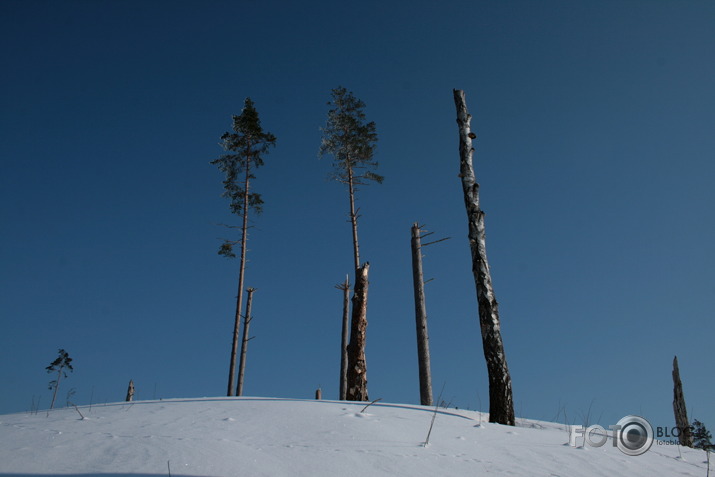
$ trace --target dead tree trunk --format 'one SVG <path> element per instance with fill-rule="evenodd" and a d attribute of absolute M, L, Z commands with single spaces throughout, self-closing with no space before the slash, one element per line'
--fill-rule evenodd
<path fill-rule="evenodd" d="M 130 380 L 125 401 L 128 402 L 133 401 L 133 399 L 135 391 L 133 380 Z"/>
<path fill-rule="evenodd" d="M 238 382 L 236 392 L 236 396 L 242 396 L 243 392 L 244 377 L 248 342 L 250 339 L 248 334 L 249 330 L 249 326 L 252 319 L 251 311 L 254 288 L 249 288 L 246 290 L 248 293 L 246 311 L 244 318 L 243 336 L 239 364 Z"/>
<path fill-rule="evenodd" d="M 460 152 L 460 172 L 468 221 L 469 231 L 468 235 L 472 258 L 472 267 L 477 293 L 483 347 L 489 378 L 490 412 L 490 422 L 515 425 L 511 380 L 504 351 L 500 328 L 498 305 L 494 295 L 486 253 L 485 238 L 484 212 L 480 209 L 479 196 L 479 185 L 476 181 L 473 166 L 473 153 L 472 140 L 476 137 L 471 131 L 470 126 L 471 116 L 467 110 L 464 91 L 453 90 L 460 138 L 459 148 Z"/>
<path fill-rule="evenodd" d="M 349 329 L 350 325 L 349 320 L 349 313 L 350 299 L 349 294 L 350 288 L 348 275 L 346 275 L 346 279 L 344 283 L 336 285 L 335 287 L 343 291 L 343 303 L 342 326 L 341 353 L 340 378 L 339 383 L 339 400 L 346 400 L 347 386 L 347 381 L 346 383 L 348 364 L 348 354 L 347 350 L 349 335 Z"/>
<path fill-rule="evenodd" d="M 688 419 L 685 401 L 679 371 L 677 356 L 674 356 L 673 369 L 672 373 L 674 385 L 674 399 L 673 404 L 676 426 L 679 431 L 679 441 L 682 446 L 693 447 L 693 439 L 689 421 Z"/>
<path fill-rule="evenodd" d="M 245 272 L 248 218 L 250 177 L 251 179 L 250 166 L 250 158 L 246 161 L 245 172 L 243 201 L 242 228 L 242 235 L 240 245 L 241 250 L 240 257 L 238 287 L 233 335 L 229 374 L 227 396 L 233 396 L 234 388 L 234 382 L 236 374 L 236 359 L 239 335 L 241 311 L 242 307 L 243 287 Z M 250 151 L 250 143 L 246 147 Z"/>
<path fill-rule="evenodd" d="M 424 288 L 424 282 L 422 266 L 421 241 L 419 223 L 414 223 L 411 229 L 411 246 L 416 325 L 419 376 L 420 390 L 420 404 L 427 406 L 432 406 L 433 402 L 430 363 L 429 341 L 427 325 L 427 318 Z"/>
<path fill-rule="evenodd" d="M 352 319 L 349 345 L 347 346 L 348 364 L 346 378 L 347 384 L 346 399 L 353 401 L 368 401 L 365 349 L 367 321 L 366 312 L 367 312 L 368 280 L 369 263 L 367 262 L 356 270 L 356 277 L 352 302 Z"/>

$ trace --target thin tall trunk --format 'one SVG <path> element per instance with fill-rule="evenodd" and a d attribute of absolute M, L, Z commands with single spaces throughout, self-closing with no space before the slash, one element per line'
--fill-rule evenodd
<path fill-rule="evenodd" d="M 240 244 L 241 251 L 239 268 L 238 287 L 231 355 L 230 362 L 227 396 L 233 396 L 236 373 L 236 362 L 239 336 L 243 291 L 243 286 L 245 270 L 245 265 L 248 219 L 249 195 L 250 161 L 250 154 L 247 154 L 244 187 L 244 197 L 242 227 L 242 236 Z M 247 148 L 250 149 L 250 142 Z"/>
<path fill-rule="evenodd" d="M 357 214 L 355 208 L 355 201 L 354 197 L 355 193 L 354 186 L 353 173 L 352 168 L 348 165 L 348 182 L 349 188 L 350 210 L 350 214 L 352 229 L 354 256 L 354 265 L 356 272 L 360 267 L 358 238 L 357 223 Z"/>
<path fill-rule="evenodd" d="M 368 401 L 365 349 L 367 321 L 366 314 L 367 310 L 368 280 L 369 263 L 366 263 L 356 270 L 356 277 L 352 302 L 352 318 L 350 340 L 347 349 L 348 353 L 347 386 L 346 399 L 354 401 Z"/>
<path fill-rule="evenodd" d="M 346 381 L 348 365 L 348 354 L 347 350 L 350 326 L 349 317 L 350 300 L 349 295 L 350 287 L 348 274 L 346 275 L 346 279 L 344 283 L 335 286 L 337 288 L 343 291 L 343 304 L 342 327 L 341 352 L 340 381 L 339 379 L 339 400 L 346 400 L 347 386 L 347 381 Z"/>
<path fill-rule="evenodd" d="M 236 393 L 236 396 L 243 396 L 243 389 L 246 359 L 248 342 L 250 339 L 248 334 L 249 332 L 249 326 L 252 319 L 252 300 L 255 289 L 253 288 L 248 288 L 247 290 L 248 294 L 247 299 L 246 312 L 244 318 L 243 336 L 240 355 L 238 381 Z"/>
<path fill-rule="evenodd" d="M 486 252 L 485 237 L 484 212 L 480 209 L 479 196 L 479 185 L 476 181 L 473 166 L 473 153 L 472 140 L 475 136 L 470 129 L 471 116 L 467 110 L 464 91 L 454 89 L 453 93 L 456 108 L 460 139 L 460 172 L 468 221 L 469 231 L 468 235 L 472 258 L 472 267 L 478 300 L 480 324 L 484 355 L 486 360 L 489 379 L 490 411 L 490 421 L 513 426 L 515 421 L 512 392 L 512 385 L 506 359 L 501 335 L 498 305 L 494 294 Z"/>
<path fill-rule="evenodd" d="M 674 395 L 673 406 L 676 426 L 680 432 L 678 437 L 679 441 L 682 446 L 693 447 L 693 438 L 687 414 L 681 379 L 680 378 L 677 356 L 675 356 L 673 362 L 673 369 L 672 374 L 674 385 Z"/>
<path fill-rule="evenodd" d="M 420 401 L 422 405 L 429 406 L 433 405 L 430 363 L 429 341 L 427 325 L 427 317 L 425 299 L 421 249 L 421 241 L 419 223 L 414 223 L 411 229 L 411 244 L 413 277 L 417 344 L 420 390 Z"/>
<path fill-rule="evenodd" d="M 56 381 L 52 399 L 50 409 L 53 409 L 57 394 L 59 387 L 60 381 L 62 376 L 62 372 L 63 366 L 60 366 L 59 370 L 58 371 L 58 377 Z"/>

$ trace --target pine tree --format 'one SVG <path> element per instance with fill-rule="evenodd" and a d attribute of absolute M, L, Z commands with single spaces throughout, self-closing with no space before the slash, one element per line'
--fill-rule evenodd
<path fill-rule="evenodd" d="M 713 450 L 714 446 L 712 442 L 712 434 L 707 429 L 703 423 L 698 420 L 694 420 L 692 425 L 693 447 L 708 450 Z"/>
<path fill-rule="evenodd" d="M 326 104 L 333 107 L 329 110 L 327 124 L 322 130 L 323 134 L 320 155 L 332 154 L 334 168 L 333 179 L 348 186 L 350 209 L 349 215 L 352 227 L 354 265 L 356 270 L 360 267 L 357 220 L 359 216 L 355 206 L 355 198 L 357 187 L 371 181 L 382 183 L 384 178 L 369 169 L 378 167 L 377 161 L 373 159 L 377 138 L 376 126 L 374 122 L 366 122 L 366 117 L 364 112 L 365 104 L 342 86 L 332 90 L 332 100 Z"/>
<path fill-rule="evenodd" d="M 73 372 L 73 368 L 71 364 L 72 360 L 64 349 L 58 349 L 58 356 L 50 365 L 46 367 L 47 373 L 57 373 L 57 379 L 51 381 L 48 387 L 50 390 L 54 390 L 50 409 L 53 409 L 60 383 L 61 378 L 67 377 L 67 371 Z"/>
<path fill-rule="evenodd" d="M 707 476 L 709 477 L 710 461 L 710 453 L 715 450 L 715 446 L 712 442 L 712 434 L 708 431 L 703 423 L 697 420 L 694 420 L 692 426 L 693 447 L 702 449 L 706 451 L 707 461 Z"/>
<path fill-rule="evenodd" d="M 352 229 L 353 257 L 356 277 L 352 302 L 352 320 L 350 341 L 348 345 L 348 359 L 346 400 L 368 400 L 365 355 L 365 335 L 367 324 L 368 263 L 361 264 L 359 251 L 358 226 L 359 209 L 356 208 L 355 199 L 358 188 L 371 182 L 382 183 L 383 177 L 373 171 L 379 165 L 373 157 L 377 141 L 376 127 L 374 122 L 367 122 L 364 110 L 365 104 L 344 87 L 339 87 L 332 90 L 332 99 L 327 103 L 330 107 L 326 126 L 322 129 L 323 135 L 320 151 L 320 156 L 329 155 L 333 157 L 333 179 L 347 186 L 349 201 L 349 215 Z"/>
<path fill-rule="evenodd" d="M 229 198 L 231 212 L 242 217 L 241 237 L 238 241 L 226 240 L 220 247 L 218 253 L 229 258 L 234 258 L 233 246 L 240 245 L 240 258 L 237 297 L 229 371 L 227 396 L 234 396 L 234 385 L 236 377 L 236 364 L 245 272 L 248 219 L 249 209 L 257 213 L 261 212 L 263 201 L 260 194 L 250 191 L 250 181 L 255 178 L 253 171 L 264 164 L 262 156 L 267 153 L 270 147 L 275 145 L 276 138 L 273 134 L 263 131 L 258 114 L 251 99 L 246 98 L 242 112 L 239 116 L 233 116 L 233 132 L 225 132 L 221 138 L 223 149 L 228 152 L 212 162 L 225 174 L 223 196 Z"/>

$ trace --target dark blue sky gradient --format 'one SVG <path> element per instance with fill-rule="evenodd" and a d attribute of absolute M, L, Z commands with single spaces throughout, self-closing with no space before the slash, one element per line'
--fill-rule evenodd
<path fill-rule="evenodd" d="M 221 174 L 208 162 L 222 154 L 217 142 L 248 95 L 254 100 L 265 128 L 279 138 L 254 184 L 265 200 L 264 214 L 252 218 L 246 285 L 256 287 L 245 389 L 247 396 L 308 397 L 321 385 L 325 399 L 337 398 L 341 295 L 332 287 L 352 271 L 347 191 L 327 179 L 332 164 L 316 157 L 331 88 L 344 85 L 364 101 L 380 137 L 377 156 L 386 183 L 359 190 L 361 253 L 371 264 L 367 360 L 370 397 L 413 404 L 419 401 L 409 243 L 410 225 L 416 220 L 448 241 L 426 248 L 427 301 L 435 394 L 444 386 L 444 400 L 459 407 L 489 409 L 461 187 L 452 88 L 465 89 L 477 136 L 475 164 L 487 218 L 487 244 L 519 416 L 551 420 L 563 406 L 578 423 L 591 407 L 591 420 L 611 425 L 626 414 L 641 414 L 657 425 L 672 424 L 671 360 L 678 354 L 690 416 L 715 426 L 713 374 L 715 231 L 712 209 L 715 199 L 715 4 L 709 1 L 297 2 L 184 2 L 34 1 L 0 1 L 0 161 L 0 303 L 1 413 L 27 410 L 42 395 L 41 408 L 50 404 L 45 369 L 61 346 L 75 359 L 75 371 L 59 394 L 73 387 L 77 404 L 122 400 L 129 378 L 135 381 L 138 399 L 224 395 L 226 383 L 238 262 L 216 256 L 220 237 L 236 237 L 217 223 L 238 224 L 221 195 Z"/>

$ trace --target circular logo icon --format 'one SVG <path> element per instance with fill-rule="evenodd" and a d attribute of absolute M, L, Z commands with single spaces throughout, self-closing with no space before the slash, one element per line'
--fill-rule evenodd
<path fill-rule="evenodd" d="M 639 416 L 628 415 L 617 422 L 617 433 L 614 437 L 618 448 L 624 453 L 631 456 L 637 456 L 642 454 L 649 450 L 653 442 L 653 432 L 652 427 L 647 420 Z"/>

